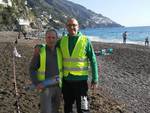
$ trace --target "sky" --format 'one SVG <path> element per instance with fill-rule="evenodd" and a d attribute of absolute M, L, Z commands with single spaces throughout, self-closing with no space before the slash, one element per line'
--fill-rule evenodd
<path fill-rule="evenodd" d="M 127 27 L 136 26 L 150 26 L 150 0 L 67 0 L 81 5 L 99 14 L 101 14 L 122 25 Z"/>

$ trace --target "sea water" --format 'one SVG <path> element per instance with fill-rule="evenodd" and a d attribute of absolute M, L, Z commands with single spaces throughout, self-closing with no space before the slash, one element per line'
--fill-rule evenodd
<path fill-rule="evenodd" d="M 126 31 L 127 31 L 127 43 L 136 44 L 144 45 L 145 41 L 144 43 L 146 37 L 148 36 L 150 41 L 150 26 L 145 26 L 147 27 L 122 27 L 106 28 L 94 28 L 94 29 L 92 28 L 81 30 L 82 33 L 86 35 L 90 38 L 90 40 L 94 41 L 98 41 L 112 43 L 121 43 L 123 42 L 122 33 Z"/>
<path fill-rule="evenodd" d="M 130 44 L 135 44 L 144 45 L 145 43 L 145 39 L 148 35 L 150 41 L 150 26 L 145 26 L 143 27 L 119 27 L 103 28 L 92 28 L 80 29 L 80 30 L 83 34 L 87 35 L 90 40 L 93 41 L 97 41 L 111 43 L 121 43 L 123 42 L 122 33 L 126 31 L 127 31 L 127 38 L 126 42 Z"/>

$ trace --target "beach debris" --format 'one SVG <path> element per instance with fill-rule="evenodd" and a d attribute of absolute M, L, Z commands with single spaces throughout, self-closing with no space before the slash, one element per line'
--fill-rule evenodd
<path fill-rule="evenodd" d="M 34 84 L 29 84 L 23 87 L 25 90 L 26 91 L 31 91 L 37 88 L 36 87 Z"/>
<path fill-rule="evenodd" d="M 20 59 L 21 55 L 22 54 L 19 54 L 16 48 L 17 47 L 14 47 L 13 54 L 15 57 L 19 57 Z"/>
<path fill-rule="evenodd" d="M 17 37 L 14 43 L 17 44 L 18 44 L 18 39 Z"/>
<path fill-rule="evenodd" d="M 104 56 L 113 54 L 113 48 L 103 48 L 105 49 L 101 49 L 97 51 L 95 51 L 96 56 Z"/>
<path fill-rule="evenodd" d="M 53 79 L 49 79 L 42 82 L 39 84 L 42 84 L 45 88 L 52 85 L 60 83 L 59 82 L 59 76 L 57 76 Z M 30 91 L 35 90 L 37 86 L 36 86 L 33 84 L 29 84 L 27 85 L 23 88 L 27 91 Z"/>

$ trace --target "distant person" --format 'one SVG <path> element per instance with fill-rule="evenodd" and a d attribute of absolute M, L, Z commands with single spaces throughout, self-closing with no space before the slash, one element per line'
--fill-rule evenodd
<path fill-rule="evenodd" d="M 59 85 L 60 80 L 59 78 L 62 72 L 62 59 L 61 54 L 59 50 L 60 49 L 56 47 L 56 42 L 58 38 L 57 32 L 53 29 L 50 29 L 46 31 L 45 40 L 46 40 L 46 44 L 42 44 L 38 45 L 35 46 L 34 55 L 31 61 L 30 66 L 30 74 L 33 85 L 35 86 L 38 92 L 40 92 L 40 108 L 41 112 L 39 113 L 59 113 L 59 109 L 61 92 Z M 54 81 L 56 82 L 51 82 Z"/>
<path fill-rule="evenodd" d="M 27 40 L 27 32 L 24 30 L 19 30 L 18 33 L 18 39 L 22 38 L 21 37 L 21 32 L 23 35 L 25 40 L 26 38 Z"/>
<path fill-rule="evenodd" d="M 63 31 L 62 36 L 65 36 L 66 33 Z"/>
<path fill-rule="evenodd" d="M 73 106 L 74 102 L 76 103 L 77 111 L 77 113 L 89 113 L 89 109 L 88 96 L 87 91 L 88 93 L 88 88 L 89 68 L 89 64 L 91 64 L 91 75 L 92 73 L 91 88 L 96 91 L 96 87 L 98 82 L 98 70 L 96 58 L 92 45 L 88 38 L 80 32 L 77 30 L 79 30 L 79 26 L 78 21 L 74 18 L 69 18 L 66 24 L 66 29 L 67 27 L 68 34 L 67 34 L 61 38 L 60 45 L 60 49 L 62 53 L 63 63 L 63 81 L 62 90 L 64 102 L 64 113 L 72 113 L 73 111 Z"/>
<path fill-rule="evenodd" d="M 26 31 L 22 31 L 22 33 L 25 39 L 27 39 L 27 32 Z"/>
<path fill-rule="evenodd" d="M 20 30 L 18 33 L 18 38 L 19 40 L 21 36 L 20 35 Z"/>
<path fill-rule="evenodd" d="M 122 36 L 123 38 L 123 43 L 126 44 L 127 35 L 127 31 L 125 31 Z"/>
<path fill-rule="evenodd" d="M 147 36 L 145 39 L 145 46 L 149 46 L 149 40 Z"/>

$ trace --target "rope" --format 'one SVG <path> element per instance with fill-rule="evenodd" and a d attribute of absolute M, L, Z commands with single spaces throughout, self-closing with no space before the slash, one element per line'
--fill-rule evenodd
<path fill-rule="evenodd" d="M 19 95 L 17 86 L 16 75 L 16 70 L 15 66 L 16 68 L 15 61 L 15 56 L 13 52 L 13 70 L 14 84 L 15 91 L 16 99 L 16 104 L 15 102 L 17 113 L 22 113 L 20 112 L 19 99 Z M 14 48 L 15 50 L 15 47 Z"/>

